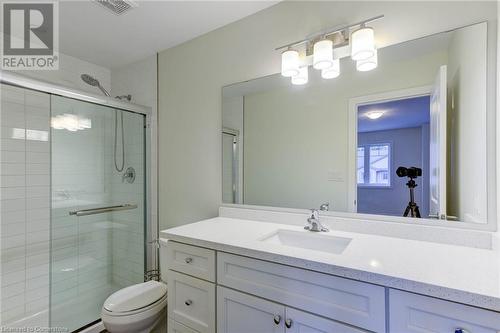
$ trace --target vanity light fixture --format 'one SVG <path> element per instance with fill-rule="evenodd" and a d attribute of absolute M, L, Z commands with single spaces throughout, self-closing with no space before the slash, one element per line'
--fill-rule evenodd
<path fill-rule="evenodd" d="M 367 24 L 380 19 L 385 15 L 380 15 L 359 22 L 327 30 L 302 40 L 287 44 L 276 48 L 276 50 L 285 50 L 281 55 L 281 74 L 285 77 L 290 77 L 293 84 L 306 84 L 308 81 L 308 73 L 307 68 L 312 65 L 313 68 L 321 71 L 322 78 L 327 79 L 337 78 L 340 74 L 340 59 L 350 57 L 356 62 L 356 67 L 358 71 L 368 71 L 377 67 L 377 54 L 374 29 L 367 26 Z"/>
<path fill-rule="evenodd" d="M 318 70 L 323 70 L 332 67 L 333 63 L 333 41 L 328 39 L 323 39 L 316 42 L 313 47 L 313 67 Z"/>
<path fill-rule="evenodd" d="M 299 52 L 290 48 L 288 49 L 282 53 L 282 65 L 281 72 L 282 76 L 287 77 L 291 77 L 295 76 L 299 74 Z"/>
<path fill-rule="evenodd" d="M 338 77 L 340 74 L 340 59 L 334 59 L 333 61 L 333 65 L 330 67 L 322 70 L 321 73 L 322 78 L 327 79 L 332 79 Z"/>
<path fill-rule="evenodd" d="M 371 112 L 367 112 L 366 115 L 369 119 L 374 120 L 375 120 L 381 117 L 385 112 L 386 111 L 369 111 Z"/>
<path fill-rule="evenodd" d="M 297 85 L 303 85 L 308 83 L 308 70 L 309 70 L 308 66 L 304 66 L 299 68 L 299 74 L 292 77 L 291 80 L 292 84 Z"/>
<path fill-rule="evenodd" d="M 378 65 L 378 60 L 377 49 L 375 48 L 373 56 L 367 59 L 361 60 L 357 60 L 356 62 L 356 66 L 357 70 L 362 72 L 369 71 L 375 69 Z"/>
<path fill-rule="evenodd" d="M 355 61 L 366 60 L 374 56 L 376 51 L 375 49 L 374 32 L 373 28 L 366 27 L 363 23 L 360 28 L 351 34 L 351 58 Z"/>

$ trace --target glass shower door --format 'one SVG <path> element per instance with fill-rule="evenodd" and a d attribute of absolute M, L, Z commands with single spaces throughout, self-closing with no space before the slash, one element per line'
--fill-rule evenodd
<path fill-rule="evenodd" d="M 51 127 L 52 159 L 51 184 L 52 188 L 51 245 L 51 263 L 50 322 L 51 326 L 65 327 L 72 331 L 99 319 L 102 305 L 107 297 L 117 290 L 132 284 L 143 282 L 145 262 L 145 154 L 144 115 L 118 110 L 108 107 L 57 96 L 51 96 Z"/>

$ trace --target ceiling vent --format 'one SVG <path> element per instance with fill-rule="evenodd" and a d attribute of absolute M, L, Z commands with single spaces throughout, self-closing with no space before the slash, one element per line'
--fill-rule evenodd
<path fill-rule="evenodd" d="M 96 3 L 104 7 L 116 15 L 121 15 L 125 13 L 131 9 L 137 7 L 138 5 L 134 1 L 128 0 L 92 0 Z"/>

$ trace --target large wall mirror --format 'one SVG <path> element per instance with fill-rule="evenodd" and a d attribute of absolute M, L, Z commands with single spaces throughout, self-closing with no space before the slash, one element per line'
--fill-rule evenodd
<path fill-rule="evenodd" d="M 327 208 L 331 211 L 455 221 L 485 224 L 496 212 L 493 206 L 495 191 L 495 155 L 491 154 L 495 128 L 488 123 L 493 119 L 488 94 L 492 89 L 488 72 L 488 23 L 481 23 L 379 49 L 378 68 L 369 72 L 358 72 L 350 59 L 341 59 L 341 76 L 327 81 L 311 70 L 308 85 L 292 86 L 289 80 L 278 74 L 228 86 L 223 88 L 223 126 L 222 130 L 223 174 L 223 203 L 294 208 Z"/>

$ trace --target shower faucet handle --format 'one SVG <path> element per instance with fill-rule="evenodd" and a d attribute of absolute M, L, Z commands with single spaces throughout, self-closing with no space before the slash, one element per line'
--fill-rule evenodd
<path fill-rule="evenodd" d="M 129 183 L 133 183 L 135 180 L 136 176 L 136 172 L 134 168 L 132 167 L 128 167 L 124 173 L 122 175 L 122 183 L 126 182 L 125 181 L 125 180 Z"/>

